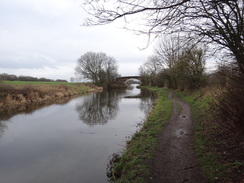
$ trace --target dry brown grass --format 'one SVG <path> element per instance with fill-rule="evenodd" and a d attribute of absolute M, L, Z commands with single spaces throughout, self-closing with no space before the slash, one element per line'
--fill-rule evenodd
<path fill-rule="evenodd" d="M 20 104 L 38 102 L 42 101 L 53 100 L 62 98 L 82 93 L 79 91 L 84 91 L 82 90 L 78 91 L 77 88 L 73 87 L 74 86 L 60 85 L 56 86 L 52 85 L 14 85 L 0 84 L 0 108 L 7 107 Z M 78 87 L 81 88 L 83 87 Z"/>
<path fill-rule="evenodd" d="M 241 76 L 233 78 L 227 87 L 225 91 L 223 91 L 217 100 L 216 105 L 218 117 L 221 122 L 227 127 L 232 130 L 238 133 L 244 134 L 244 83 L 244 75 L 241 75 Z"/>

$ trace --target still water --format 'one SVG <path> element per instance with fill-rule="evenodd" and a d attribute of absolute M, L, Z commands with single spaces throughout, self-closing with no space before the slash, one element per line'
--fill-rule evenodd
<path fill-rule="evenodd" d="M 103 92 L 79 97 L 71 100 L 65 104 L 61 105 L 53 105 L 40 109 L 28 114 L 19 114 L 14 116 L 7 120 L 0 121 L 0 183 L 107 183 L 106 170 L 107 165 L 113 153 L 119 153 L 123 151 L 125 142 L 138 128 L 138 124 L 145 118 L 145 114 L 151 109 L 152 98 L 134 86 L 124 91 Z"/>

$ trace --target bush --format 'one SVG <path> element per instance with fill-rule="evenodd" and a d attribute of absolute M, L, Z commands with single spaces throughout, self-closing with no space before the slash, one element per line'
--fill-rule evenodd
<path fill-rule="evenodd" d="M 9 94 L 13 93 L 14 90 L 12 86 L 11 85 L 1 84 L 0 85 L 0 98 L 4 98 L 5 97 Z"/>
<path fill-rule="evenodd" d="M 237 132 L 244 134 L 244 94 L 244 74 L 240 74 L 237 76 L 232 76 L 228 85 L 225 90 L 217 101 L 216 103 L 218 116 L 219 120 L 226 125 L 226 127 Z"/>

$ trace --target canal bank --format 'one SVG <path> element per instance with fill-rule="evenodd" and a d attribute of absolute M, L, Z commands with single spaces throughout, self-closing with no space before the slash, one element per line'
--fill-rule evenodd
<path fill-rule="evenodd" d="M 172 110 L 172 101 L 168 99 L 168 94 L 160 89 L 156 88 L 151 89 L 159 95 L 157 99 L 154 108 L 151 112 L 147 117 L 140 131 L 136 132 L 133 136 L 131 140 L 127 142 L 126 149 L 121 156 L 114 156 L 114 161 L 110 163 L 112 167 L 112 176 L 111 178 L 112 182 L 121 183 L 141 183 L 146 182 L 151 175 L 150 168 L 148 165 L 149 161 L 154 157 L 154 153 L 157 147 L 158 143 L 158 139 L 159 135 L 162 130 L 163 126 L 168 122 L 171 116 Z"/>
<path fill-rule="evenodd" d="M 79 95 L 94 92 L 102 91 L 103 89 L 99 87 L 92 85 L 78 84 L 56 83 L 51 83 L 51 82 L 43 84 L 39 84 L 38 82 L 26 82 L 19 84 L 8 82 L 8 84 L 0 83 L 0 111 L 3 111 L 7 109 L 21 110 L 26 108 L 21 106 L 37 104 L 50 104 L 65 98 Z"/>

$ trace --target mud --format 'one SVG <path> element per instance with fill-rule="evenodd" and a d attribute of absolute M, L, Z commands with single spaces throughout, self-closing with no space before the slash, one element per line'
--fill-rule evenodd
<path fill-rule="evenodd" d="M 149 164 L 150 168 L 152 172 L 149 178 L 148 182 L 153 183 L 178 183 L 182 182 L 193 183 L 204 183 L 208 182 L 204 179 L 199 166 L 196 155 L 194 151 L 193 136 L 193 122 L 191 116 L 190 107 L 183 101 L 174 95 L 173 93 L 169 92 L 168 98 L 173 101 L 173 110 L 170 122 L 166 125 L 160 135 L 159 140 L 159 144 L 156 152 L 155 153 L 155 157 Z M 177 109 L 177 105 L 181 107 L 181 110 Z"/>

